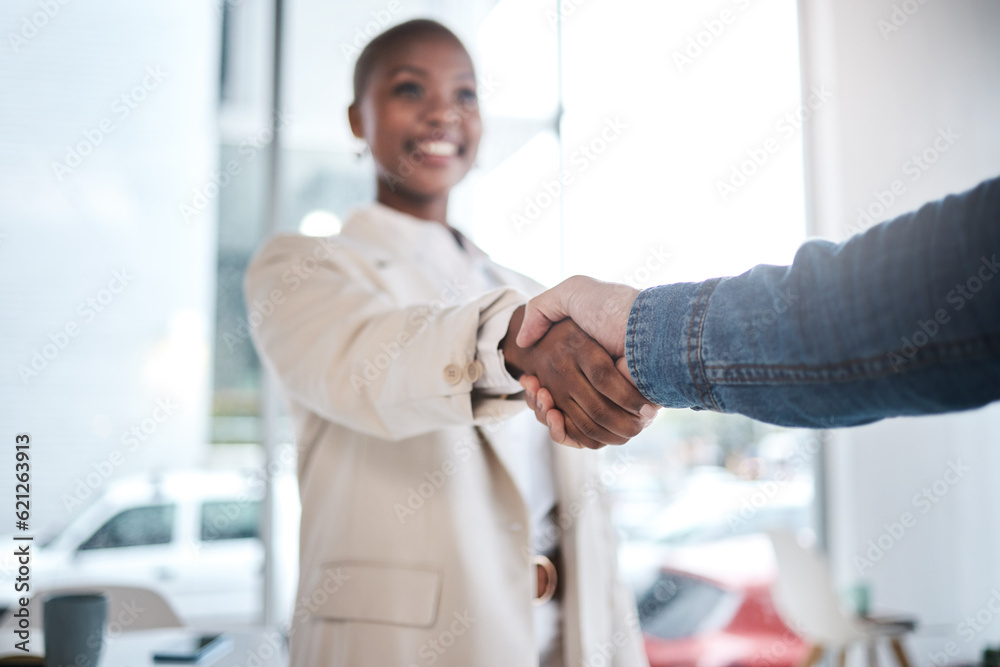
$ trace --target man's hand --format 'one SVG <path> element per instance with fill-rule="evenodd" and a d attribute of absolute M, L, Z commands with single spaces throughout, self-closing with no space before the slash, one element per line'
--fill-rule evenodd
<path fill-rule="evenodd" d="M 519 346 L 526 347 L 538 341 L 553 324 L 569 317 L 604 348 L 615 359 L 624 356 L 625 338 L 629 313 L 639 290 L 625 285 L 603 282 L 584 276 L 574 276 L 529 301 L 526 308 L 523 324 L 515 340 Z"/>
<path fill-rule="evenodd" d="M 510 321 L 507 334 L 500 344 L 508 370 L 515 377 L 530 375 L 548 389 L 548 394 L 560 410 L 562 441 L 568 438 L 576 445 L 596 449 L 608 444 L 622 444 L 638 434 L 649 423 L 646 415 L 655 414 L 655 410 L 630 382 L 616 369 L 614 360 L 598 343 L 571 320 L 565 319 L 554 324 L 529 347 L 522 347 L 514 343 L 514 337 L 521 328 L 525 307 L 521 306 L 515 311 Z"/>

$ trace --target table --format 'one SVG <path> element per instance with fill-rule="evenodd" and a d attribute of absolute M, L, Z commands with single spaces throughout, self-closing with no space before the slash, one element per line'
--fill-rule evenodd
<path fill-rule="evenodd" d="M 152 659 L 153 652 L 168 645 L 173 641 L 195 634 L 201 634 L 206 631 L 188 628 L 162 629 L 137 631 L 113 636 L 106 636 L 98 667 L 165 667 L 172 663 L 154 663 Z M 286 667 L 288 661 L 282 638 L 278 630 L 264 627 L 224 632 L 233 640 L 232 649 L 216 658 L 210 657 L 196 664 L 202 667 L 244 667 L 251 665 L 262 667 Z M 40 650 L 44 643 L 41 633 L 32 636 L 32 647 Z"/>

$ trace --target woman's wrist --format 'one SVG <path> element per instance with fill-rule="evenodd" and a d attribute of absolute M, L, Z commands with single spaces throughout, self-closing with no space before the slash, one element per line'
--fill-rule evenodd
<path fill-rule="evenodd" d="M 506 334 L 498 346 L 503 355 L 506 369 L 515 380 L 528 371 L 527 366 L 527 350 L 518 346 L 515 341 L 524 316 L 525 306 L 522 305 L 515 309 L 511 316 Z"/>

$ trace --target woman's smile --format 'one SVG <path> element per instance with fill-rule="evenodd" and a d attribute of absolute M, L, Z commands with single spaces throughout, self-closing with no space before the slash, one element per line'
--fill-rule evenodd
<path fill-rule="evenodd" d="M 352 127 L 356 135 L 365 139 L 378 166 L 379 180 L 379 201 L 416 215 L 431 219 L 443 219 L 449 191 L 462 180 L 474 164 L 482 130 L 477 98 L 475 74 L 466 50 L 456 40 L 438 37 L 404 43 L 386 53 L 373 69 L 361 100 L 355 103 L 350 111 Z"/>

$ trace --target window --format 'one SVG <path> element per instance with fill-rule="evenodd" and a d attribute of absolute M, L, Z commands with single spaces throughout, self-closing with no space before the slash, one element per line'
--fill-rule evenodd
<path fill-rule="evenodd" d="M 260 501 L 242 502 L 236 500 L 207 502 L 202 506 L 200 540 L 208 542 L 238 539 L 259 538 L 260 510 Z"/>
<path fill-rule="evenodd" d="M 167 544 L 172 540 L 175 505 L 159 505 L 134 508 L 120 512 L 108 521 L 79 547 L 80 551 L 89 550 Z"/>
<path fill-rule="evenodd" d="M 788 264 L 805 235 L 802 131 L 811 116 L 831 109 L 802 106 L 796 4 L 732 2 L 734 21 L 721 35 L 702 34 L 719 12 L 698 2 L 651 3 L 640 0 L 583 4 L 570 13 L 551 0 L 479 0 L 455 4 L 414 3 L 389 18 L 392 24 L 422 15 L 437 18 L 458 31 L 475 59 L 485 131 L 477 168 L 451 194 L 448 216 L 496 261 L 551 286 L 575 272 L 639 287 L 738 274 L 759 263 Z M 263 148 L 250 150 L 274 123 L 282 122 L 277 231 L 323 235 L 335 232 L 351 208 L 374 199 L 374 166 L 351 135 L 346 117 L 354 59 L 365 42 L 384 26 L 368 25 L 379 6 L 298 0 L 285 25 L 285 58 L 282 108 L 289 110 L 287 121 L 270 117 L 266 96 L 268 14 L 249 3 L 227 3 L 226 76 L 220 115 L 220 164 L 238 163 L 240 171 L 219 194 L 218 266 L 211 440 L 216 446 L 260 441 L 265 436 L 260 412 L 262 367 L 253 348 L 242 284 L 245 269 L 266 233 L 267 160 Z M 622 544 L 652 542 L 674 548 L 744 535 L 779 526 L 799 531 L 811 525 L 815 441 L 808 436 L 733 415 L 665 410 L 652 426 L 625 447 L 603 449 L 601 484 L 607 488 Z M 232 539 L 242 520 L 207 516 L 203 522 L 228 521 L 220 531 L 203 524 L 203 539 Z M 771 311 L 740 324 L 747 338 L 773 334 Z M 277 443 L 292 441 L 290 421 L 281 401 L 273 427 Z M 680 633 L 672 606 L 656 600 L 658 615 L 649 622 Z M 699 583 L 686 596 L 711 596 L 713 589 Z M 653 582 L 661 563 L 646 571 L 629 573 Z M 709 598 L 684 597 L 686 606 Z"/>
<path fill-rule="evenodd" d="M 653 586 L 637 601 L 641 628 L 646 633 L 662 639 L 677 639 L 692 636 L 698 633 L 707 620 L 713 617 L 712 613 L 729 595 L 726 591 L 708 582 L 664 571 Z"/>

